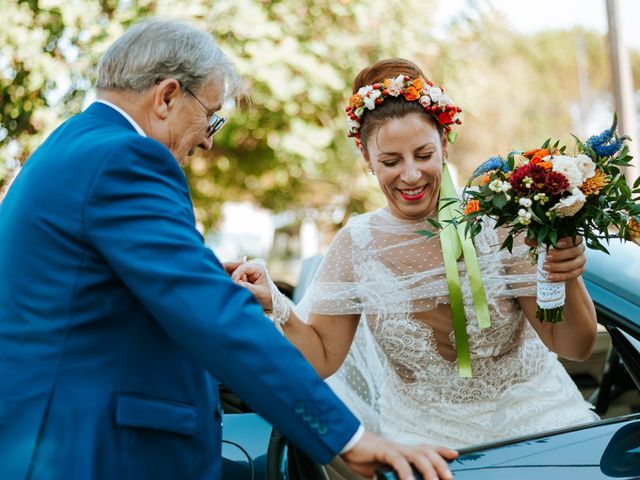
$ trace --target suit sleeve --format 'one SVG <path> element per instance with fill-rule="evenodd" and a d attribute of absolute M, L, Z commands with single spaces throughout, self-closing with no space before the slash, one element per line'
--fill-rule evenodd
<path fill-rule="evenodd" d="M 219 380 L 227 385 L 256 411 L 320 463 L 326 463 L 339 453 L 359 428 L 359 422 L 340 401 L 295 348 L 274 329 L 249 291 L 234 284 L 210 250 L 205 246 L 195 227 L 191 203 L 184 175 L 173 156 L 159 142 L 143 137 L 129 141 L 106 159 L 96 174 L 85 205 L 85 232 L 89 240 L 105 259 L 116 274 L 151 313 L 166 332 Z"/>

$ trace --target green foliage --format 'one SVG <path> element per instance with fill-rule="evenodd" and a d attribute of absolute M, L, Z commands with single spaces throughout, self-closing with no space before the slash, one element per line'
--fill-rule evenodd
<path fill-rule="evenodd" d="M 449 155 L 463 179 L 478 160 L 512 145 L 529 145 L 549 131 L 575 131 L 569 112 L 579 99 L 576 70 L 577 46 L 580 42 L 590 89 L 584 96 L 587 106 L 602 98 L 608 98 L 609 76 L 606 48 L 601 35 L 579 30 L 547 32 L 527 36 L 511 30 L 495 11 L 474 10 L 473 4 L 445 30 L 445 37 L 434 38 L 429 15 L 445 0 L 117 0 L 0 0 L 0 165 L 0 191 L 5 174 L 27 158 L 47 134 L 65 118 L 79 111 L 87 100 L 99 55 L 128 25 L 150 14 L 189 20 L 214 35 L 221 46 L 236 62 L 251 101 L 226 109 L 231 121 L 216 137 L 213 151 L 195 155 L 186 170 L 198 219 L 207 230 L 217 222 L 224 200 L 249 200 L 276 211 L 312 208 L 318 210 L 340 208 L 348 215 L 380 204 L 381 197 L 376 186 L 366 178 L 352 141 L 346 138 L 343 107 L 351 92 L 350 85 L 358 70 L 382 57 L 401 56 L 416 61 L 434 82 L 445 85 L 453 100 L 464 108 L 465 117 L 455 145 L 449 147 Z M 640 56 L 632 59 L 633 68 L 640 69 Z"/>

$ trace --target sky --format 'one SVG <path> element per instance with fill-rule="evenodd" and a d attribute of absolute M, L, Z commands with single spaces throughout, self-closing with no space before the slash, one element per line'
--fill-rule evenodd
<path fill-rule="evenodd" d="M 606 0 L 484 0 L 498 10 L 503 12 L 512 28 L 527 33 L 548 29 L 569 28 L 576 25 L 603 33 L 607 33 L 607 21 Z M 638 25 L 640 18 L 640 0 L 617 0 L 621 22 L 620 28 L 622 32 L 624 42 L 628 47 L 640 50 L 640 29 Z M 444 23 L 467 6 L 467 0 L 445 0 L 440 3 L 436 18 L 436 24 Z M 477 1 L 482 4 L 483 0 Z"/>

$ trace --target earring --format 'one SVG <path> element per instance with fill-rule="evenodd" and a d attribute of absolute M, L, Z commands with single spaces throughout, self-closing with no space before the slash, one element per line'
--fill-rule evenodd
<path fill-rule="evenodd" d="M 371 175 L 375 176 L 375 173 L 372 168 L 370 168 L 368 173 Z"/>

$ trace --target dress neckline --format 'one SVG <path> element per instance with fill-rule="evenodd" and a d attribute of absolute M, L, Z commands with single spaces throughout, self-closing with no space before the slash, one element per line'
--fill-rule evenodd
<path fill-rule="evenodd" d="M 415 225 L 426 226 L 428 230 L 435 229 L 430 223 L 428 223 L 427 219 L 437 219 L 437 215 L 427 215 L 421 218 L 413 219 L 406 219 L 400 218 L 396 216 L 386 207 L 382 207 L 375 212 L 380 212 L 384 216 L 392 222 L 399 225 Z"/>

